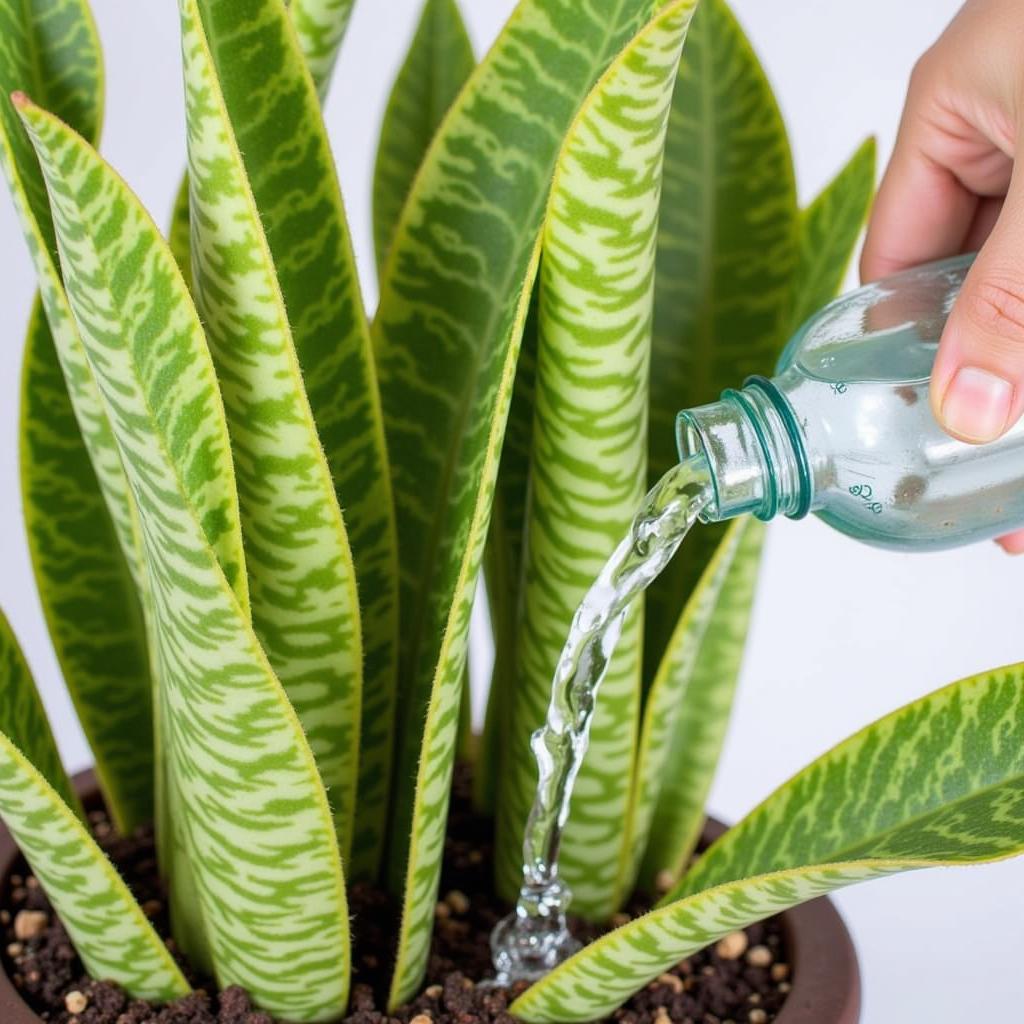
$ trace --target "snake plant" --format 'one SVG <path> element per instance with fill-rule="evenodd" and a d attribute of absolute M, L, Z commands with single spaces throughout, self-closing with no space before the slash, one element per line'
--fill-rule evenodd
<path fill-rule="evenodd" d="M 165 236 L 96 148 L 103 105 L 103 63 L 86 0 L 0 0 L 0 157 L 40 281 L 22 357 L 21 476 L 29 548 L 50 633 L 117 829 L 154 820 L 176 941 L 199 971 L 248 989 L 259 1007 L 298 1024 L 336 1020 L 346 1012 L 351 979 L 348 886 L 375 881 L 401 902 L 389 1003 L 410 1000 L 425 978 L 455 756 L 472 752 L 478 814 L 494 820 L 496 890 L 512 895 L 535 773 L 528 746 L 574 606 L 627 525 L 644 488 L 673 464 L 672 415 L 771 364 L 795 325 L 838 290 L 873 191 L 875 150 L 869 140 L 809 208 L 799 208 L 788 137 L 766 77 L 724 0 L 520 0 L 489 53 L 477 63 L 454 0 L 427 0 L 382 125 L 372 207 L 381 302 L 370 318 L 364 309 L 344 205 L 320 108 L 352 8 L 348 0 L 179 0 L 189 166 Z M 680 958 L 744 924 L 851 882 L 921 866 L 990 860 L 1024 851 L 1024 666 L 961 681 L 870 726 L 809 766 L 690 866 L 740 667 L 765 529 L 753 521 L 699 530 L 628 622 L 604 687 L 564 846 L 563 865 L 581 916 L 607 922 L 635 889 L 673 882 L 653 913 L 607 933 L 519 997 L 512 1010 L 527 1022 L 586 1021 L 602 1016 Z M 53 902 L 87 968 L 139 997 L 168 1001 L 189 990 L 183 974 L 88 831 L 17 640 L 0 616 L 0 814 Z M 484 734 L 468 745 L 460 734 L 470 613 L 482 571 L 497 650 Z"/>

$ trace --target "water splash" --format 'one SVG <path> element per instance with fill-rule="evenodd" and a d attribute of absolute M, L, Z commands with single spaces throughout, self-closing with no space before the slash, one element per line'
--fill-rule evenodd
<path fill-rule="evenodd" d="M 675 467 L 648 493 L 625 539 L 617 547 L 578 607 L 555 671 L 545 725 L 534 733 L 530 744 L 538 764 L 539 782 L 525 831 L 523 881 L 515 911 L 497 925 L 490 938 L 497 985 L 540 979 L 579 948 L 568 928 L 566 917 L 572 894 L 558 873 L 558 856 L 562 834 L 568 817 L 572 791 L 587 749 L 598 689 L 606 672 L 630 605 L 662 572 L 712 496 L 711 478 L 705 457 L 698 454 Z"/>

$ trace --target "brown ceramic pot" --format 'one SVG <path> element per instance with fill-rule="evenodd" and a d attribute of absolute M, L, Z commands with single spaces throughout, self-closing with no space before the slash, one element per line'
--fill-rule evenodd
<path fill-rule="evenodd" d="M 792 989 L 782 1011 L 776 1019 L 777 1024 L 857 1024 L 860 1016 L 860 981 L 857 959 L 849 934 L 834 906 L 828 899 L 820 898 L 782 914 L 792 972 Z M 0 969 L 0 1024 L 42 1024 L 41 1018 L 26 1005 L 5 972 Z M 0 825 L 0 896 L 6 897 L 9 890 L 9 877 L 19 856 L 15 843 L 7 830 Z M 84 772 L 75 777 L 75 786 L 87 808 L 96 808 L 101 801 L 93 772 Z M 724 831 L 724 826 L 712 821 L 707 828 L 707 839 L 714 839 Z"/>

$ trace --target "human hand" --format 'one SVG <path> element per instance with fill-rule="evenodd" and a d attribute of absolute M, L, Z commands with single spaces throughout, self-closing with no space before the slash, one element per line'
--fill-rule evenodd
<path fill-rule="evenodd" d="M 933 371 L 930 400 L 937 419 L 952 436 L 974 444 L 995 440 L 1024 414 L 1024 161 L 1015 166 L 1016 149 L 1024 146 L 1024 4 L 1019 0 L 969 0 L 937 43 L 921 58 L 913 73 L 896 147 L 875 203 L 861 264 L 862 277 L 867 282 L 934 259 L 981 249 L 944 331 Z M 1024 530 L 999 540 L 1007 551 L 1024 554 Z"/>

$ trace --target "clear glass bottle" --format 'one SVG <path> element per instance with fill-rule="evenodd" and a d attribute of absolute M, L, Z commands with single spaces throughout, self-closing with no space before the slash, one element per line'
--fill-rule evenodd
<path fill-rule="evenodd" d="M 781 513 L 797 520 L 812 512 L 844 534 L 877 546 L 908 551 L 946 549 L 997 536 L 1024 525 L 1024 419 L 999 440 L 980 446 L 955 441 L 938 426 L 929 404 L 929 380 L 940 336 L 973 258 L 961 257 L 918 268 L 854 291 L 814 315 L 787 345 L 773 379 L 750 377 L 741 391 L 727 390 L 718 402 L 679 413 L 676 434 L 682 459 L 703 453 L 710 465 L 715 495 L 702 519 L 716 522 L 750 512 L 765 521 Z"/>

